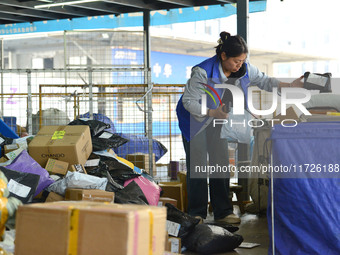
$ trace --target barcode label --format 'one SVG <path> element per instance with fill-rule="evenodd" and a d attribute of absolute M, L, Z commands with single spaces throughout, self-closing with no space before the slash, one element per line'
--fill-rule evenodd
<path fill-rule="evenodd" d="M 177 237 L 180 229 L 181 225 L 175 222 L 174 222 L 167 220 L 167 227 L 166 225 L 168 233 L 168 234 L 173 236 Z"/>

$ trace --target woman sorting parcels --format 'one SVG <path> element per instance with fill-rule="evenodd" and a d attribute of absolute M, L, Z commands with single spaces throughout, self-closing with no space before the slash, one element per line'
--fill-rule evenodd
<path fill-rule="evenodd" d="M 267 91 L 272 91 L 273 86 L 279 89 L 283 87 L 304 87 L 300 77 L 291 83 L 284 83 L 274 78 L 268 77 L 247 61 L 248 51 L 246 43 L 243 38 L 237 35 L 233 36 L 226 32 L 221 32 L 216 49 L 216 55 L 198 64 L 192 68 L 191 77 L 186 84 L 184 92 L 177 105 L 176 109 L 186 155 L 187 175 L 188 213 L 203 221 L 207 215 L 208 196 L 207 173 L 207 166 L 229 166 L 228 145 L 227 140 L 220 138 L 221 125 L 213 125 L 213 119 L 228 119 L 228 114 L 224 106 L 228 105 L 232 98 L 230 91 L 224 88 L 216 88 L 215 84 L 231 84 L 243 90 L 244 98 L 247 98 L 247 88 L 252 85 Z M 233 213 L 233 208 L 229 200 L 229 172 L 209 174 L 209 193 L 215 221 L 231 224 L 240 222 L 240 218 Z M 206 111 L 202 110 L 202 94 L 206 94 Z M 221 98 L 220 102 L 216 94 Z"/>

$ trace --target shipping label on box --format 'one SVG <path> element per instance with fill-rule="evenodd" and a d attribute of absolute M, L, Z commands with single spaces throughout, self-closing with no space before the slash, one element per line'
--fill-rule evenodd
<path fill-rule="evenodd" d="M 175 253 L 181 253 L 181 239 L 176 237 L 169 237 L 168 239 L 169 245 L 170 250 L 168 251 Z"/>
<path fill-rule="evenodd" d="M 29 144 L 28 149 L 30 156 L 38 162 L 43 168 L 46 164 L 48 159 L 51 158 L 67 162 L 70 164 L 85 164 L 92 151 L 92 144 L 89 126 L 83 125 L 70 125 L 68 126 L 45 126 L 40 129 L 38 133 Z"/>
<path fill-rule="evenodd" d="M 93 189 L 67 189 L 65 195 L 65 200 L 70 200 L 75 201 L 80 200 L 91 201 L 102 202 L 106 202 L 113 203 L 114 201 L 114 192 L 108 192 L 103 190 Z"/>
<path fill-rule="evenodd" d="M 51 158 L 49 159 L 48 159 L 47 163 L 45 167 L 45 168 L 49 173 L 54 174 L 59 174 L 64 175 L 67 173 L 69 164 L 68 162 L 64 162 L 59 160 L 56 160 Z"/>

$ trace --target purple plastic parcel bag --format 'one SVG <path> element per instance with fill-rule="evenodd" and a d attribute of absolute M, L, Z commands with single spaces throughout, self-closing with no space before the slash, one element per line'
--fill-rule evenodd
<path fill-rule="evenodd" d="M 54 182 L 54 180 L 50 178 L 48 173 L 46 169 L 42 168 L 28 153 L 26 150 L 23 150 L 13 161 L 11 164 L 6 166 L 6 168 L 17 171 L 35 174 L 40 176 L 40 179 L 35 193 L 34 196 L 38 195 L 41 191 L 50 185 Z"/>

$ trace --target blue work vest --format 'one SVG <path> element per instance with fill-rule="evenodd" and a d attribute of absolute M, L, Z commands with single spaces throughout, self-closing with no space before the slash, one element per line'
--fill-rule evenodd
<path fill-rule="evenodd" d="M 176 111 L 179 123 L 179 127 L 183 135 L 187 141 L 190 141 L 201 129 L 210 117 L 206 117 L 202 122 L 198 121 L 184 108 L 182 100 L 183 94 L 177 103 Z M 221 84 L 219 70 L 219 64 L 220 62 L 216 54 L 215 56 L 204 61 L 197 65 L 195 65 L 205 70 L 207 74 L 208 80 L 207 82 L 209 86 L 213 87 L 221 99 L 222 99 L 224 88 L 215 88 L 215 84 Z M 240 78 L 240 83 L 242 88 L 244 92 L 245 97 L 247 100 L 247 89 L 250 83 L 248 74 L 247 65 L 246 66 L 246 74 Z M 208 88 L 205 88 L 214 96 L 217 103 L 217 106 L 210 96 L 207 97 L 207 109 L 215 109 L 220 105 L 216 97 L 215 93 Z"/>

